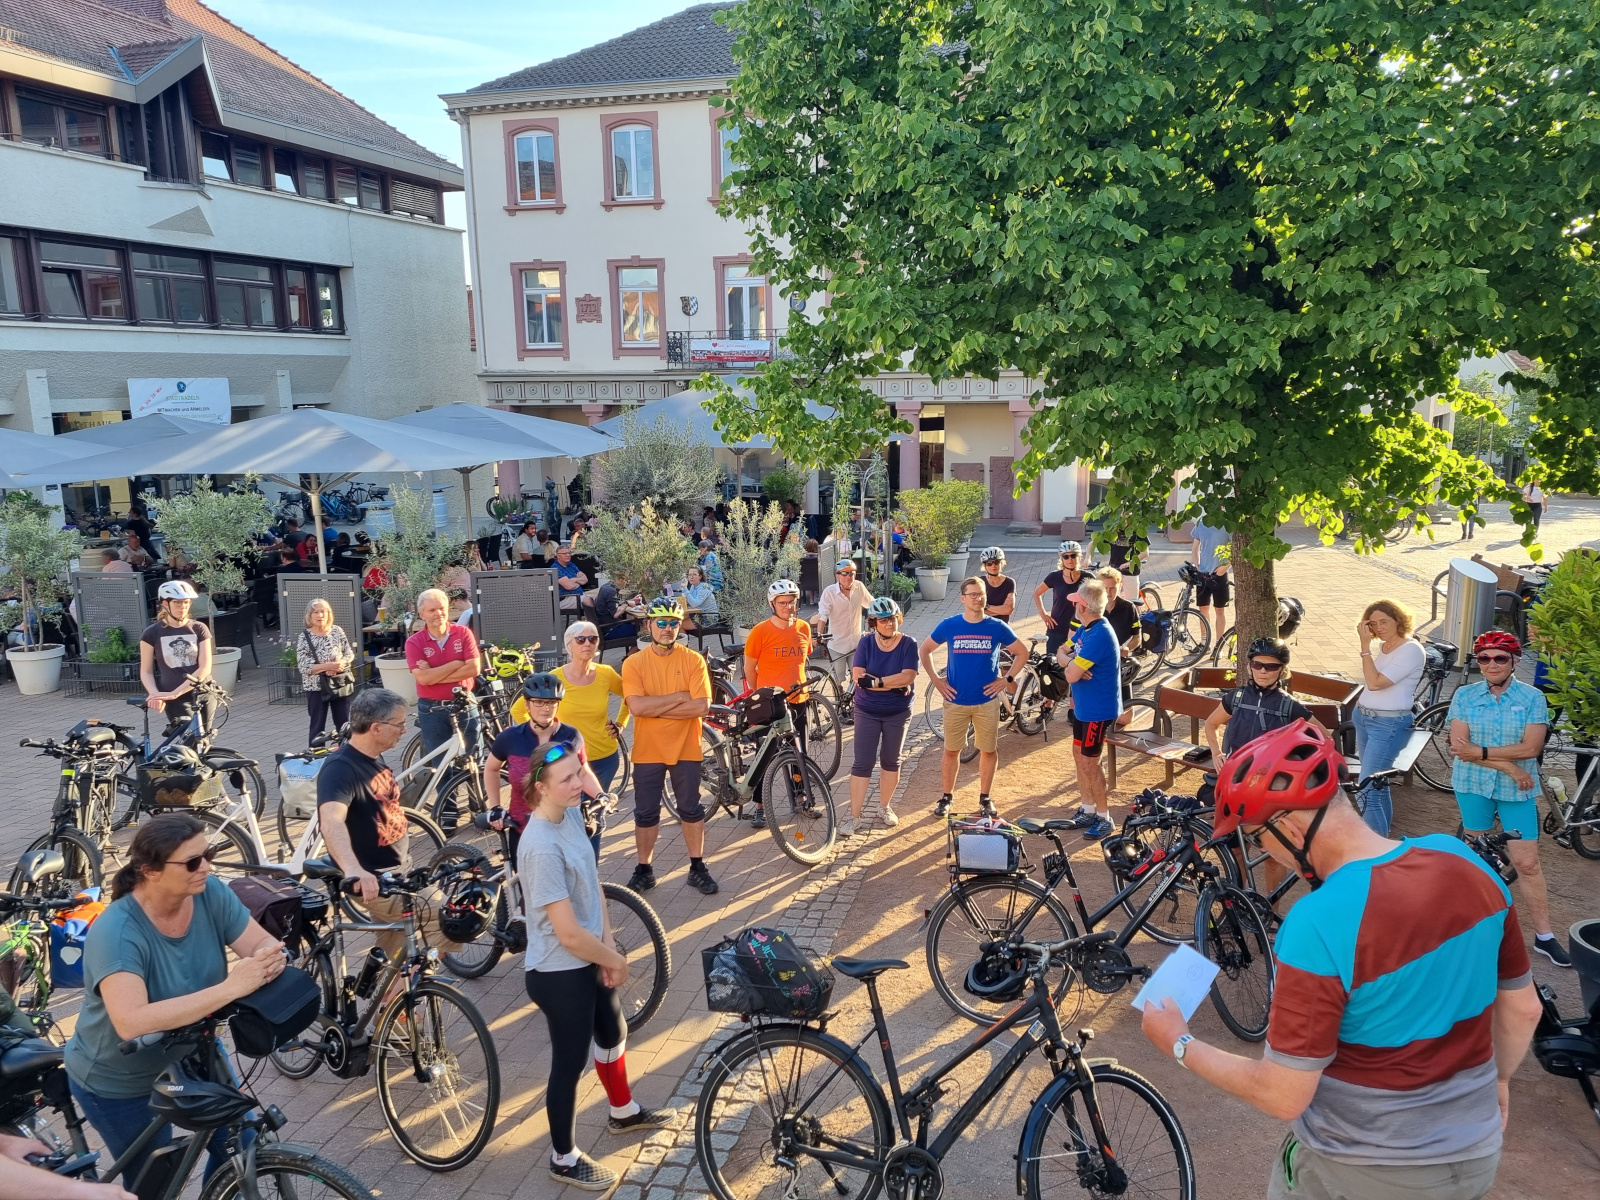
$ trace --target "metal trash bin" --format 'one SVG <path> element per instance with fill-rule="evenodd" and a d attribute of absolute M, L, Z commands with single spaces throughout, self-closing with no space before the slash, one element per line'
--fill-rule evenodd
<path fill-rule="evenodd" d="M 1465 558 L 1450 559 L 1447 599 L 1443 623 L 1429 637 L 1461 646 L 1463 663 L 1470 661 L 1470 649 L 1479 635 L 1493 627 L 1498 578 L 1493 570 L 1484 565 Z"/>

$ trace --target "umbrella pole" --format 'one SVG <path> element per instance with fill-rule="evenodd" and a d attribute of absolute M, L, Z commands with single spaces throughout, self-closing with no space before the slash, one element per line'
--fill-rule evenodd
<path fill-rule="evenodd" d="M 325 542 L 323 535 L 323 523 L 320 491 L 321 485 L 321 476 L 313 476 L 310 481 L 312 486 L 308 491 L 314 522 L 320 572 L 325 575 L 328 573 Z"/>
<path fill-rule="evenodd" d="M 461 477 L 464 495 L 465 527 L 465 539 L 470 542 L 473 538 L 473 516 L 470 476 L 473 468 L 457 468 Z"/>

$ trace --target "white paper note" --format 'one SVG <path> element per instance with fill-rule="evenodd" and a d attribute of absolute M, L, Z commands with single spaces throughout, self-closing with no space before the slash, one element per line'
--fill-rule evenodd
<path fill-rule="evenodd" d="M 1182 1011 L 1185 1022 L 1191 1019 L 1206 995 L 1220 968 L 1188 945 L 1181 944 L 1156 969 L 1132 1001 L 1132 1006 L 1142 1013 L 1145 1002 L 1158 1003 L 1165 998 L 1175 1000 Z"/>

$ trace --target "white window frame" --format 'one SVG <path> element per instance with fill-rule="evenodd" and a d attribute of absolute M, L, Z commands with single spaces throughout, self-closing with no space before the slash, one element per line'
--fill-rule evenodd
<path fill-rule="evenodd" d="M 661 322 L 663 318 L 661 302 L 661 277 L 659 269 L 653 266 L 621 267 L 617 275 L 617 312 L 619 344 L 627 349 L 656 348 L 662 343 Z M 638 295 L 637 310 L 640 315 L 641 330 L 646 309 L 644 298 L 647 294 L 654 294 L 657 298 L 655 309 L 657 324 L 655 336 L 642 340 L 629 340 L 627 333 L 627 317 L 628 307 L 626 297 L 631 293 Z M 634 286 L 630 287 L 625 284 L 624 277 L 629 271 L 647 271 L 656 276 L 653 287 Z"/>
<path fill-rule="evenodd" d="M 560 181 L 554 177 L 556 172 L 555 136 L 553 132 L 537 129 L 530 129 L 513 135 L 515 162 L 514 173 L 517 202 L 524 204 L 542 204 L 555 202 L 560 196 Z M 548 140 L 552 167 L 553 184 L 550 195 L 544 194 L 539 174 L 538 165 L 540 161 L 538 143 L 540 139 Z M 534 197 L 530 199 L 522 193 L 522 163 L 527 160 L 533 164 Z M 529 142 L 533 157 L 525 160 L 521 154 L 524 141 Z"/>
<path fill-rule="evenodd" d="M 654 143 L 656 131 L 644 123 L 613 126 L 609 131 L 609 150 L 612 164 L 612 200 L 653 200 L 657 196 L 658 172 L 658 155 Z M 648 191 L 640 191 L 637 186 L 640 172 L 638 151 L 641 135 L 649 145 L 650 173 L 650 186 Z M 627 137 L 627 156 L 618 155 L 618 137 Z M 625 173 L 630 190 L 625 193 L 622 188 Z M 618 158 L 624 158 L 619 170 Z"/>
<path fill-rule="evenodd" d="M 563 289 L 559 270 L 552 268 L 521 268 L 522 318 L 525 343 L 529 349 L 559 349 L 564 347 L 566 320 Z M 541 308 L 545 328 L 541 332 L 547 336 L 535 341 L 528 305 L 529 298 L 537 295 L 543 297 Z M 559 313 L 559 335 L 553 340 L 547 340 L 550 329 L 549 312 L 552 293 Z M 554 286 L 538 283 L 530 287 L 526 277 L 531 274 L 537 277 L 547 274 L 555 277 Z"/>

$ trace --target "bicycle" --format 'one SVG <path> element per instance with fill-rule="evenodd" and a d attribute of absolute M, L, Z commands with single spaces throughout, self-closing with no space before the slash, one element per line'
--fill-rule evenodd
<path fill-rule="evenodd" d="M 305 861 L 304 876 L 324 882 L 328 903 L 302 913 L 314 935 L 304 960 L 322 995 L 321 1009 L 311 1028 L 270 1055 L 275 1067 L 289 1079 L 306 1079 L 323 1063 L 340 1079 L 366 1077 L 376 1057 L 378 1097 L 386 1125 L 404 1153 L 427 1170 L 452 1171 L 473 1161 L 492 1137 L 500 1095 L 499 1061 L 488 1026 L 470 999 L 437 977 L 438 952 L 420 943 L 411 909 L 396 923 L 346 919 L 347 897 L 343 870 L 329 857 Z M 370 948 L 357 975 L 348 974 L 344 938 L 348 932 L 405 932 L 404 958 L 390 962 L 378 947 Z M 379 876 L 380 896 L 402 895 L 414 902 L 419 892 L 451 878 L 458 870 L 448 865 L 412 871 L 402 879 L 389 872 Z"/>
<path fill-rule="evenodd" d="M 1572 849 L 1583 858 L 1600 859 L 1600 746 L 1575 743 L 1564 750 L 1583 764 L 1574 793 L 1568 798 L 1565 781 L 1554 770 L 1541 773 L 1545 791 L 1554 795 L 1543 820 L 1543 829 L 1558 845 Z"/>
<path fill-rule="evenodd" d="M 823 665 L 816 663 L 807 666 L 806 681 L 813 692 L 821 692 L 826 696 L 838 714 L 841 725 L 853 725 L 853 700 L 856 688 L 852 669 L 853 654 L 835 656 L 828 642 L 819 640 L 813 652 L 814 659 L 820 654 Z M 833 667 L 842 661 L 845 665 L 843 679 L 834 674 Z"/>
<path fill-rule="evenodd" d="M 1444 692 L 1445 685 L 1455 672 L 1460 648 L 1447 642 L 1425 642 L 1425 664 L 1412 705 L 1414 733 L 1420 731 L 1428 736 L 1411 769 L 1433 790 L 1452 793 L 1451 774 L 1454 756 L 1449 747 L 1449 701 Z"/>
<path fill-rule="evenodd" d="M 1304 607 L 1298 599 L 1293 597 L 1280 597 L 1277 602 L 1278 634 L 1279 638 L 1287 638 L 1293 635 L 1303 621 Z M 1217 639 L 1211 658 L 1211 666 L 1232 669 L 1237 657 L 1237 635 L 1235 626 L 1229 625 Z"/>
<path fill-rule="evenodd" d="M 811 681 L 808 673 L 807 678 L 789 693 L 798 696 L 798 690 L 806 690 L 807 698 L 803 705 L 806 712 L 806 730 L 801 752 L 817 766 L 828 781 L 835 779 L 842 761 L 842 732 L 843 722 L 833 701 L 820 691 L 810 687 Z M 714 704 L 726 706 L 734 704 L 747 693 L 738 691 L 732 681 L 734 667 L 743 650 L 740 646 L 725 657 L 706 656 Z"/>
<path fill-rule="evenodd" d="M 701 1173 L 719 1200 L 830 1194 L 873 1200 L 882 1192 L 906 1200 L 935 1200 L 945 1186 L 941 1164 L 958 1139 L 1036 1049 L 1043 1049 L 1053 1077 L 1033 1103 L 1015 1154 L 1017 1192 L 1035 1200 L 1073 1183 L 1093 1195 L 1161 1195 L 1193 1200 L 1195 1192 L 1193 1157 L 1176 1113 L 1152 1083 L 1112 1060 L 1089 1060 L 1084 1052 L 1094 1032 L 1083 1028 L 1075 1040 L 1065 1037 L 1044 976 L 1058 957 L 1087 954 L 1113 935 L 1105 933 L 1047 943 L 1021 943 L 1020 983 L 1031 993 L 970 1044 L 903 1091 L 876 980 L 885 970 L 907 969 L 905 961 L 832 958 L 832 968 L 866 985 L 874 1023 L 854 1046 L 826 1032 L 831 1013 L 809 1023 L 755 1019 L 752 1027 L 714 1048 L 695 1112 L 695 1145 Z M 932 1114 L 937 1102 L 955 1088 L 943 1079 L 1018 1025 L 1024 1030 L 930 1142 Z M 860 1052 L 875 1037 L 890 1088 L 887 1099 Z"/>
<path fill-rule="evenodd" d="M 946 703 L 931 682 L 924 694 L 922 725 L 927 737 L 941 741 L 943 737 L 942 707 Z M 1006 690 L 1001 691 L 998 697 L 1000 704 L 997 717 L 997 730 L 1014 727 L 1016 718 L 1015 698 L 1021 691 L 1020 682 L 1016 693 Z M 973 727 L 969 723 L 960 753 L 960 761 L 967 764 L 978 755 Z M 1009 671 L 1011 660 L 1008 652 L 1002 650 L 998 668 L 1000 678 L 1004 678 Z M 937 672 L 940 678 L 946 678 L 946 671 L 942 668 Z M 1039 638 L 1029 638 L 1030 647 L 1037 642 Z M 937 710 L 934 703 L 936 696 L 941 703 Z"/>
<path fill-rule="evenodd" d="M 450 970 L 464 978 L 479 979 L 496 965 L 504 953 L 521 954 L 526 948 L 526 914 L 515 859 L 510 850 L 511 828 L 504 808 L 473 815 L 474 828 L 494 835 L 497 856 L 454 841 L 439 849 L 430 866 L 455 863 L 462 868 L 445 894 L 447 903 L 470 907 L 488 917 L 481 934 L 456 951 L 443 956 Z M 638 1030 L 658 1011 L 665 998 L 672 971 L 671 947 L 658 915 L 645 898 L 624 886 L 603 881 L 601 886 L 616 947 L 629 962 L 628 982 L 618 993 L 628 1032 Z M 584 819 L 603 832 L 606 818 L 615 808 L 615 797 L 606 797 L 610 804 L 582 801 Z"/>

